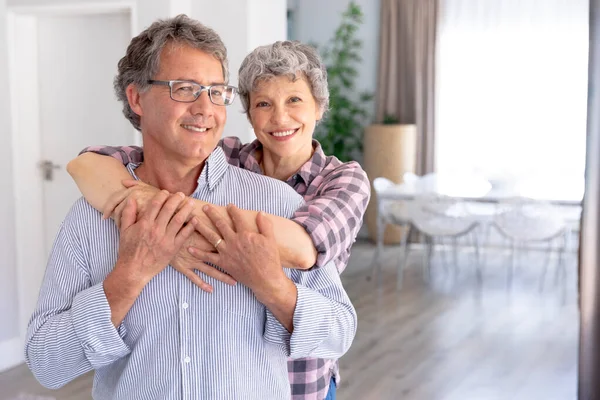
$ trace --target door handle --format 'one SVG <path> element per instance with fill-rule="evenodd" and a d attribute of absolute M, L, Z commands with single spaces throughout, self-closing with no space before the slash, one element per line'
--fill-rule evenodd
<path fill-rule="evenodd" d="M 47 181 L 51 181 L 53 180 L 53 176 L 54 170 L 62 168 L 61 167 L 61 166 L 53 163 L 52 161 L 48 160 L 42 160 L 38 165 L 42 172 L 43 178 L 43 179 Z"/>

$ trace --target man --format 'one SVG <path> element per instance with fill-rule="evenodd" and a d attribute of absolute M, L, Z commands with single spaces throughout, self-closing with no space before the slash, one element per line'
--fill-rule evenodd
<path fill-rule="evenodd" d="M 290 399 L 286 356 L 339 358 L 350 347 L 356 328 L 356 314 L 341 285 L 336 268 L 332 263 L 305 273 L 282 269 L 271 225 L 260 213 L 256 220 L 261 232 L 252 234 L 234 207 L 231 211 L 234 229 L 218 224 L 223 237 L 214 241 L 214 246 L 242 246 L 248 258 L 237 264 L 228 262 L 229 273 L 241 283 L 233 287 L 216 281 L 213 294 L 196 290 L 193 283 L 168 265 L 199 221 L 190 219 L 193 205 L 184 195 L 222 205 L 233 202 L 243 207 L 289 217 L 303 201 L 287 184 L 229 166 L 221 149 L 215 149 L 226 121 L 225 105 L 230 104 L 235 90 L 226 84 L 227 61 L 225 48 L 217 33 L 182 15 L 169 20 L 157 22 L 133 39 L 120 63 L 115 85 L 126 115 L 144 137 L 145 162 L 139 166 L 131 164 L 127 167 L 133 176 L 163 189 L 148 208 L 137 213 L 136 203 L 127 203 L 119 227 L 105 219 L 84 200 L 77 201 L 61 226 L 48 265 L 38 303 L 28 329 L 25 359 L 39 381 L 47 387 L 60 387 L 86 371 L 96 370 L 93 392 L 94 399 Z"/>

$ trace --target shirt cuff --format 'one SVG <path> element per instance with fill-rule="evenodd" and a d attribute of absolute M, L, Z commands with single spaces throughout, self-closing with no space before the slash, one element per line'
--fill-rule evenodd
<path fill-rule="evenodd" d="M 96 368 L 105 366 L 129 354 L 131 350 L 123 341 L 127 331 L 122 323 L 116 330 L 111 320 L 111 311 L 103 287 L 103 283 L 99 283 L 77 294 L 73 300 L 71 309 L 73 328 L 80 341 L 85 354 L 92 367 Z"/>
<path fill-rule="evenodd" d="M 319 294 L 301 285 L 295 283 L 297 290 L 297 300 L 293 318 L 294 329 L 292 334 L 277 320 L 271 312 L 267 309 L 267 318 L 265 330 L 265 340 L 280 347 L 285 352 L 286 356 L 293 358 L 300 358 L 307 357 L 329 337 L 331 325 L 330 324 L 333 319 L 333 314 L 330 301 Z"/>

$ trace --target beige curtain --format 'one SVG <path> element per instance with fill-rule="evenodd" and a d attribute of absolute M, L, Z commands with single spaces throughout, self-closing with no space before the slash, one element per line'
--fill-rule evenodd
<path fill-rule="evenodd" d="M 438 8 L 438 0 L 381 0 L 380 49 L 377 95 L 376 100 L 377 106 L 376 117 L 378 122 L 382 122 L 386 115 L 394 116 L 402 124 L 416 124 L 418 137 L 417 174 L 421 175 L 434 171 L 434 156 L 435 54 L 436 32 Z"/>

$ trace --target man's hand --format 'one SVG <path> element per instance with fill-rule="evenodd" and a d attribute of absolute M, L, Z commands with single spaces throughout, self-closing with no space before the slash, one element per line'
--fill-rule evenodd
<path fill-rule="evenodd" d="M 150 202 L 159 191 L 159 189 L 140 181 L 137 181 L 132 179 L 122 180 L 122 183 L 125 188 L 111 195 L 109 199 L 102 210 L 104 219 L 113 218 L 118 227 L 120 227 L 122 214 L 129 199 L 133 199 L 136 203 L 138 213 L 144 212 L 148 206 Z"/>
<path fill-rule="evenodd" d="M 258 300 L 266 306 L 280 323 L 291 333 L 293 329 L 293 319 L 297 298 L 297 289 L 295 285 L 284 273 L 272 225 L 264 213 L 258 213 L 256 218 L 257 232 L 245 223 L 241 211 L 235 205 L 228 205 L 227 210 L 233 223 L 233 228 L 229 226 L 222 216 L 212 206 L 204 206 L 203 210 L 217 229 L 217 233 L 195 220 L 195 228 L 208 240 L 214 245 L 218 254 L 200 251 L 190 248 L 190 252 L 203 261 L 217 265 L 252 290 Z"/>
<path fill-rule="evenodd" d="M 128 200 L 123 211 L 118 256 L 116 266 L 107 277 L 103 283 L 105 294 L 111 310 L 111 320 L 116 328 L 121 323 L 145 286 L 151 279 L 165 268 L 193 231 L 193 220 L 185 224 L 192 212 L 192 202 L 181 193 L 171 195 L 166 191 L 160 191 L 152 200 L 147 210 L 137 215 L 137 206 L 134 200 Z"/>
<path fill-rule="evenodd" d="M 193 201 L 186 199 L 184 193 L 170 194 L 166 191 L 160 191 L 152 200 L 148 209 L 140 214 L 136 222 L 136 214 L 137 206 L 134 200 L 128 200 L 122 216 L 118 259 L 116 268 L 126 266 L 131 274 L 146 283 L 166 267 L 193 231 L 193 224 L 185 225 L 193 210 Z"/>
<path fill-rule="evenodd" d="M 240 282 L 252 289 L 257 297 L 266 296 L 274 290 L 279 288 L 280 283 L 288 279 L 283 271 L 272 225 L 263 213 L 258 214 L 256 220 L 259 232 L 254 230 L 244 222 L 241 212 L 236 206 L 231 204 L 226 208 L 233 223 L 233 229 L 229 225 L 214 207 L 208 205 L 203 207 L 204 212 L 211 220 L 218 232 L 211 230 L 207 226 L 196 221 L 195 228 L 199 232 L 216 247 L 217 253 L 212 253 L 190 248 L 189 251 L 200 260 L 219 266 Z"/>

